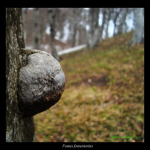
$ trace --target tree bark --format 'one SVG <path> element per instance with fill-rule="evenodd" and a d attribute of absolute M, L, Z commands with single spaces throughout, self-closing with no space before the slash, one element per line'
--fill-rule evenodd
<path fill-rule="evenodd" d="M 65 86 L 65 76 L 62 70 L 60 65 L 56 59 L 47 53 L 39 50 L 31 49 L 25 49 L 23 30 L 22 13 L 20 8 L 7 8 L 6 11 L 6 142 L 31 142 L 35 141 L 33 115 L 39 113 L 48 109 L 56 103 L 58 102 L 64 90 Z"/>
<path fill-rule="evenodd" d="M 23 31 L 22 12 L 21 8 L 6 8 L 6 142 L 33 142 L 34 138 L 34 128 L 33 117 L 23 118 L 19 115 L 18 98 L 17 91 L 18 93 L 18 84 L 19 70 L 22 66 L 19 60 L 19 55 L 20 49 L 25 47 L 24 40 Z"/>
<path fill-rule="evenodd" d="M 49 8 L 48 14 L 49 12 L 49 17 L 50 31 L 50 43 L 52 56 L 57 60 L 59 61 L 59 57 L 56 50 L 54 41 L 55 35 L 55 19 L 56 17 L 57 9 L 53 8 Z"/>
<path fill-rule="evenodd" d="M 144 13 L 144 8 L 135 8 L 134 13 L 134 23 L 135 27 L 133 35 L 130 43 L 129 44 L 129 45 L 133 45 L 141 43 L 144 41 L 144 15 L 143 11 Z"/>
<path fill-rule="evenodd" d="M 35 28 L 34 35 L 34 47 L 35 49 L 39 49 L 39 37 L 40 39 L 39 30 L 39 8 L 35 8 L 34 13 L 34 30 Z"/>

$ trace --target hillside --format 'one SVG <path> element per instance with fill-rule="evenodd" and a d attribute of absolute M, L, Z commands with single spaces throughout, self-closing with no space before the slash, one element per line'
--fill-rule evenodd
<path fill-rule="evenodd" d="M 66 77 L 66 88 L 59 102 L 48 110 L 34 116 L 35 124 L 35 131 L 37 142 L 123 142 L 127 141 L 134 142 L 141 142 L 143 134 L 144 114 L 144 45 L 142 44 L 130 47 L 125 46 L 132 37 L 132 33 L 124 33 L 126 34 L 116 36 L 112 38 L 104 40 L 99 46 L 94 49 L 87 52 L 83 50 L 63 55 L 60 62 L 61 65 Z"/>

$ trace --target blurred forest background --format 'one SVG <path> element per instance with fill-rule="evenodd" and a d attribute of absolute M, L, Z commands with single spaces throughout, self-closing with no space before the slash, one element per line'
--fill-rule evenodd
<path fill-rule="evenodd" d="M 37 142 L 121 142 L 139 142 L 144 141 L 144 57 L 144 8 L 22 8 L 24 31 L 25 47 L 42 50 L 52 54 L 60 63 L 65 74 L 66 78 L 66 88 L 59 102 L 48 110 L 34 116 L 36 138 Z M 79 46 L 85 44 L 86 46 L 79 51 L 70 53 L 64 55 L 60 55 L 59 52 L 74 47 Z"/>

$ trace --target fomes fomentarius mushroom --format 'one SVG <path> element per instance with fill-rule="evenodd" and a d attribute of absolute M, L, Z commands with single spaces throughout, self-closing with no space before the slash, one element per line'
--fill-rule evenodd
<path fill-rule="evenodd" d="M 19 100 L 18 102 L 20 114 L 24 117 L 29 117 L 46 110 L 50 108 L 52 106 L 57 102 L 58 102 L 64 90 L 65 86 L 65 76 L 58 61 L 50 54 L 47 53 L 39 50 L 27 49 L 22 49 L 20 55 L 20 59 L 24 59 L 24 61 L 27 61 L 27 65 L 21 68 L 19 72 L 18 92 Z"/>

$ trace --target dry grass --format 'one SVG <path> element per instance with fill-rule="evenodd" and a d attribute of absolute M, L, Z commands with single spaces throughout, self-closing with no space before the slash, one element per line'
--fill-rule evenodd
<path fill-rule="evenodd" d="M 128 41 L 132 37 L 132 33 L 127 33 L 123 35 L 108 39 L 102 42 L 100 46 L 88 52 L 80 51 L 64 55 L 60 63 L 64 71 L 66 78 L 66 88 L 59 102 L 48 110 L 39 114 L 34 117 L 36 138 L 38 142 L 109 142 L 122 142 L 126 140 L 123 138 L 113 138 L 114 136 L 121 137 L 137 137 L 135 138 L 128 138 L 128 141 L 133 142 L 142 142 L 142 132 L 144 121 L 144 49 L 143 44 L 130 47 L 130 48 L 125 47 Z"/>

